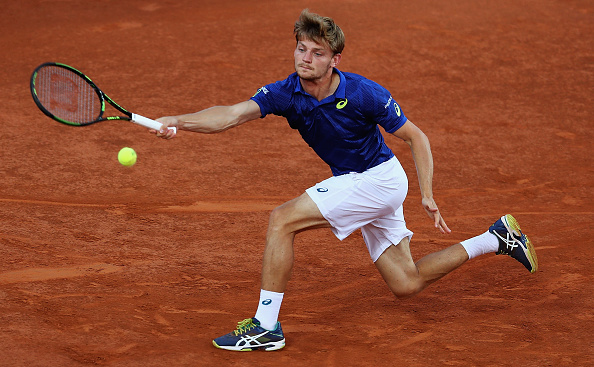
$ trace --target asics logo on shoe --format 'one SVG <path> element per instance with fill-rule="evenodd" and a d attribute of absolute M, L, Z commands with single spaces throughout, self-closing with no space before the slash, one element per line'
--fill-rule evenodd
<path fill-rule="evenodd" d="M 502 222 L 507 231 L 506 235 L 507 239 L 503 239 L 501 235 L 497 236 L 502 239 L 506 244 L 509 249 L 512 250 L 518 246 L 518 244 L 521 244 L 523 249 L 527 249 L 526 243 L 523 243 L 524 237 L 522 233 L 517 231 L 513 228 L 511 226 L 506 217 Z"/>
<path fill-rule="evenodd" d="M 266 299 L 262 301 L 262 304 L 266 306 L 271 304 L 272 302 L 272 300 L 270 299 Z"/>
<path fill-rule="evenodd" d="M 528 237 L 522 232 L 516 219 L 512 215 L 508 214 L 503 216 L 498 220 L 489 228 L 489 232 L 497 237 L 499 244 L 499 248 L 496 254 L 506 254 L 518 261 L 532 273 L 536 272 L 538 268 L 538 262 L 536 254 L 532 244 Z"/>
<path fill-rule="evenodd" d="M 318 188 L 317 191 L 320 192 L 328 192 L 328 189 L 326 188 Z"/>
<path fill-rule="evenodd" d="M 249 351 L 261 349 L 268 351 L 272 351 L 282 349 L 285 345 L 285 340 L 280 323 L 277 323 L 275 330 L 271 331 L 263 329 L 260 325 L 259 321 L 255 318 L 249 318 L 238 323 L 237 329 L 230 333 L 222 336 L 213 340 L 213 345 L 218 348 L 235 351 Z"/>
<path fill-rule="evenodd" d="M 247 334 L 243 336 L 241 336 L 239 341 L 238 341 L 236 345 L 239 346 L 241 345 L 254 346 L 263 344 L 257 340 L 270 332 L 266 331 L 259 334 L 251 335 Z"/>
<path fill-rule="evenodd" d="M 521 242 L 516 239 L 509 233 L 506 234 L 506 238 L 503 238 L 499 233 L 495 232 L 493 233 L 500 239 L 505 242 L 506 246 L 508 249 L 512 250 L 517 247 L 518 247 L 518 243 L 521 244 Z"/>

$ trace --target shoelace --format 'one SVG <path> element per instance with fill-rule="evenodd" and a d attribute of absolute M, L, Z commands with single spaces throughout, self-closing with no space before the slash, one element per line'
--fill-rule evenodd
<path fill-rule="evenodd" d="M 247 318 L 249 319 L 245 319 L 240 322 L 238 322 L 237 329 L 233 331 L 235 335 L 236 336 L 237 336 L 246 332 L 256 327 L 257 326 L 253 323 L 252 318 Z"/>

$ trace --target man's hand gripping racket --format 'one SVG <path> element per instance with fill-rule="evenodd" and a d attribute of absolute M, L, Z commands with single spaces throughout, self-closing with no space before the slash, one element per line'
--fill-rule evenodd
<path fill-rule="evenodd" d="M 127 120 L 159 132 L 164 127 L 160 122 L 129 112 L 116 103 L 96 86 L 93 81 L 77 69 L 61 63 L 44 63 L 36 68 L 31 76 L 30 87 L 33 99 L 42 112 L 58 122 L 73 126 L 86 126 L 97 122 L 111 120 Z M 124 115 L 118 116 L 104 116 L 106 101 Z M 174 136 L 176 132 L 176 127 L 167 127 L 174 133 L 168 132 L 169 136 Z"/>

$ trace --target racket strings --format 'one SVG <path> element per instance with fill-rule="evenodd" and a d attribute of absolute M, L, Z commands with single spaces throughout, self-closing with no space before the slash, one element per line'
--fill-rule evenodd
<path fill-rule="evenodd" d="M 46 110 L 58 118 L 72 124 L 80 125 L 90 123 L 96 120 L 101 116 L 102 106 L 102 101 L 94 88 L 87 81 L 77 74 L 69 70 L 56 66 L 48 66 L 39 70 L 36 77 L 35 86 L 38 98 L 40 102 Z"/>

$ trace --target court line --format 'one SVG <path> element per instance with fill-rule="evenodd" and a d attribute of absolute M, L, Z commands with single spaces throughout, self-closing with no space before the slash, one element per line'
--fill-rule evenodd
<path fill-rule="evenodd" d="M 38 200 L 16 199 L 12 199 L 0 198 L 0 202 L 22 203 L 24 204 L 43 205 L 63 206 L 86 207 L 108 207 L 113 205 L 111 204 L 103 204 L 81 203 L 55 202 L 50 201 Z"/>
<path fill-rule="evenodd" d="M 213 198 L 210 200 L 201 200 L 185 205 L 176 205 L 164 206 L 160 204 L 148 203 L 143 203 L 147 206 L 141 210 L 160 212 L 233 212 L 266 211 L 271 210 L 290 199 L 283 197 L 244 197 L 240 200 L 234 200 L 227 197 Z M 77 207 L 89 207 L 113 209 L 114 207 L 125 210 L 138 211 L 137 207 L 122 203 L 109 203 L 105 204 L 93 203 L 74 203 L 40 200 L 14 199 L 0 198 L 0 202 L 20 203 L 24 204 Z M 526 211 L 524 212 L 514 212 L 513 215 L 594 215 L 594 211 Z M 487 213 L 480 214 L 458 215 L 450 216 L 449 219 L 455 219 L 488 217 L 492 216 L 497 217 L 502 213 L 491 214 Z"/>
<path fill-rule="evenodd" d="M 0 284 L 8 284 L 63 279 L 85 276 L 89 275 L 108 274 L 122 271 L 124 267 L 105 263 L 91 263 L 93 264 L 78 265 L 69 267 L 39 268 L 28 268 L 0 273 Z"/>

